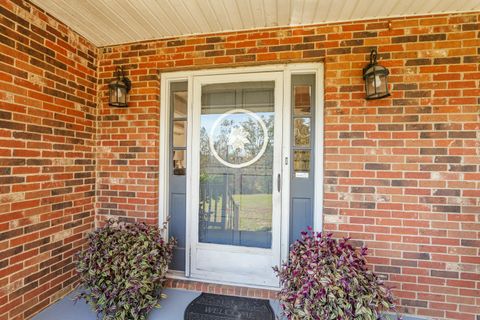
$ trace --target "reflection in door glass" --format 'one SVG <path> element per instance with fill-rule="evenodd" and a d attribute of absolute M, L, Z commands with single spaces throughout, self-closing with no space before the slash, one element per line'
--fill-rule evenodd
<path fill-rule="evenodd" d="M 185 175 L 186 171 L 185 162 L 185 150 L 174 150 L 173 153 L 173 174 L 176 175 Z"/>
<path fill-rule="evenodd" d="M 186 121 L 180 121 L 177 120 L 173 121 L 173 147 L 186 147 Z"/>
<path fill-rule="evenodd" d="M 178 91 L 173 93 L 173 106 L 174 118 L 186 118 L 187 116 L 187 91 Z"/>
<path fill-rule="evenodd" d="M 310 143 L 310 118 L 295 118 L 294 121 L 294 138 L 295 146 L 309 147 Z"/>
<path fill-rule="evenodd" d="M 274 110 L 274 82 L 247 82 L 245 83 L 217 84 L 204 86 L 202 90 L 202 100 L 200 142 L 200 192 L 199 215 L 199 242 L 263 248 L 272 248 L 272 202 L 273 148 Z"/>
<path fill-rule="evenodd" d="M 298 86 L 294 86 L 294 115 L 307 115 L 310 113 L 311 105 L 311 87 L 307 85 L 302 85 Z"/>
<path fill-rule="evenodd" d="M 310 150 L 294 150 L 294 164 L 293 164 L 295 173 L 296 172 L 309 172 L 310 170 Z"/>

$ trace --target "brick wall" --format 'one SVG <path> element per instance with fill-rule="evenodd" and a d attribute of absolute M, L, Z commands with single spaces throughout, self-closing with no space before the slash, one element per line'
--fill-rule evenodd
<path fill-rule="evenodd" d="M 98 112 L 97 130 L 98 135 L 97 146 L 97 220 L 102 221 L 106 217 L 114 217 L 127 221 L 138 220 L 158 224 L 158 174 L 160 109 L 159 105 L 160 91 L 160 84 L 158 72 L 159 61 L 165 59 L 165 55 L 159 55 L 156 49 L 149 49 L 156 44 L 133 44 L 127 46 L 117 47 L 115 52 L 108 48 L 99 49 L 104 58 L 98 60 L 98 70 L 99 86 L 104 90 L 99 90 L 99 99 L 101 103 Z M 129 94 L 129 108 L 113 108 L 108 106 L 108 94 L 105 90 L 109 82 L 113 81 L 113 75 L 117 66 L 124 66 L 126 74 L 132 82 L 132 88 Z"/>
<path fill-rule="evenodd" d="M 99 54 L 99 87 L 101 100 L 98 122 L 98 220 L 110 216 L 157 222 L 158 204 L 159 71 L 288 62 L 325 61 L 325 180 L 324 229 L 340 236 L 349 236 L 371 247 L 369 260 L 375 271 L 385 276 L 393 287 L 404 312 L 437 318 L 478 320 L 480 300 L 480 222 L 480 117 L 480 66 L 479 13 L 382 20 L 186 37 L 101 48 Z M 389 68 L 392 94 L 390 98 L 366 102 L 364 98 L 362 71 L 372 48 L 378 48 L 381 64 Z M 111 109 L 106 104 L 106 84 L 111 80 L 115 66 L 124 66 L 133 84 L 129 109 Z"/>
<path fill-rule="evenodd" d="M 74 286 L 73 254 L 82 245 L 85 233 L 93 227 L 95 182 L 98 189 L 96 211 L 99 222 L 107 216 L 158 222 L 159 71 L 322 60 L 325 64 L 325 188 L 324 229 L 340 236 L 349 236 L 371 248 L 370 264 L 393 284 L 404 311 L 437 318 L 474 320 L 480 313 L 480 220 L 480 97 L 480 14 L 467 14 L 385 20 L 186 37 L 102 48 L 98 50 L 84 39 L 40 10 L 21 0 L 0 0 L 0 319 L 18 319 L 27 318 L 70 290 Z M 361 72 L 371 48 L 378 48 L 382 64 L 390 68 L 392 97 L 376 101 L 365 102 Z M 133 84 L 129 109 L 113 109 L 106 105 L 106 86 L 118 65 L 124 65 Z M 96 92 L 97 68 L 100 91 Z M 96 111 L 97 97 L 102 102 Z"/>
<path fill-rule="evenodd" d="M 20 319 L 27 318 L 71 290 L 75 282 L 73 256 L 83 243 L 86 232 L 92 229 L 94 220 L 95 174 L 94 144 L 96 104 L 96 48 L 47 14 L 22 0 L 0 0 L 0 319 Z"/>

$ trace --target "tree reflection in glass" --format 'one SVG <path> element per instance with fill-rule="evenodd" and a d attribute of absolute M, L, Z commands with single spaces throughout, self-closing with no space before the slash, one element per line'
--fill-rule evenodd
<path fill-rule="evenodd" d="M 273 141 L 274 118 L 273 83 L 260 83 L 250 82 L 231 85 L 222 97 L 217 85 L 210 90 L 209 86 L 204 87 L 202 93 L 202 106 L 200 140 L 200 219 L 199 232 L 200 242 L 266 248 L 271 248 L 272 210 Z M 210 91 L 215 94 L 209 97 Z M 216 105 L 216 101 L 222 101 Z"/>

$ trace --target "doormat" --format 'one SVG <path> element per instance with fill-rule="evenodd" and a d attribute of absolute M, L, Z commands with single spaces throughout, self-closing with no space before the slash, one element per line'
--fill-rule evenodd
<path fill-rule="evenodd" d="M 275 320 L 273 309 L 272 309 L 268 300 L 240 297 L 203 293 L 189 304 L 185 311 L 185 320 L 229 320 L 233 319 L 252 320 Z"/>

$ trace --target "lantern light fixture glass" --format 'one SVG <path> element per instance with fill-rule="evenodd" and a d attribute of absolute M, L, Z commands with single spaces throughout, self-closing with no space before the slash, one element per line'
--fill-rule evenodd
<path fill-rule="evenodd" d="M 109 86 L 109 105 L 115 107 L 127 107 L 127 95 L 131 88 L 131 81 L 125 76 L 123 67 L 117 67 L 115 73 L 116 79 L 109 83 L 108 88 Z"/>
<path fill-rule="evenodd" d="M 389 74 L 389 70 L 382 66 L 377 63 L 377 51 L 373 49 L 370 55 L 370 62 L 363 70 L 363 78 L 365 82 L 366 100 L 371 100 L 378 99 L 390 96 L 390 94 L 388 91 L 388 83 L 387 79 Z"/>

